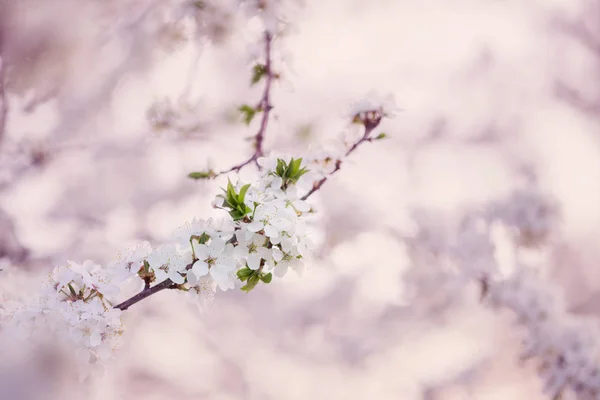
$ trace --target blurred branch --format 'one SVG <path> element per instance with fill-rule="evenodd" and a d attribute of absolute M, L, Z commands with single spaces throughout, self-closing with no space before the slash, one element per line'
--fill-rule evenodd
<path fill-rule="evenodd" d="M 583 47 L 590 52 L 596 60 L 600 59 L 600 37 L 597 22 L 600 15 L 600 7 L 591 3 L 586 9 L 585 13 L 581 15 L 575 20 L 558 18 L 553 22 L 557 30 L 576 41 Z M 555 85 L 554 89 L 556 96 L 570 104 L 584 113 L 596 118 L 600 112 L 600 98 L 590 98 L 590 96 L 586 96 L 585 92 L 566 83 L 560 79 Z"/>
<path fill-rule="evenodd" d="M 600 38 L 587 27 L 579 21 L 559 21 L 556 22 L 557 28 L 566 34 L 578 40 L 578 42 L 595 55 L 600 56 Z"/>
<path fill-rule="evenodd" d="M 376 115 L 371 119 L 367 119 L 364 123 L 365 130 L 363 136 L 353 144 L 345 154 L 344 158 L 348 157 L 352 153 L 362 144 L 366 142 L 371 142 L 376 139 L 372 137 L 371 138 L 371 134 L 381 121 L 382 115 Z M 336 159 L 334 170 L 320 180 L 315 183 L 310 191 L 302 197 L 302 200 L 306 200 L 315 192 L 319 190 L 328 179 L 331 176 L 341 169 L 343 159 Z"/>
<path fill-rule="evenodd" d="M 114 91 L 125 75 L 142 67 L 141 61 L 142 55 L 150 49 L 147 40 L 148 35 L 142 24 L 148 20 L 155 8 L 161 4 L 161 0 L 156 0 L 151 2 L 133 18 L 115 29 L 117 31 L 110 34 L 120 37 L 128 42 L 126 53 L 112 71 L 105 75 L 103 85 L 97 90 L 84 102 L 80 101 L 65 111 L 60 123 L 50 135 L 54 138 L 60 137 L 70 132 L 76 131 L 92 119 L 93 115 L 109 102 Z M 100 42 L 99 46 L 105 44 Z"/>
<path fill-rule="evenodd" d="M 5 87 L 5 70 L 3 60 L 0 55 L 0 143 L 3 138 L 5 133 L 7 117 L 8 113 L 8 103 L 6 98 Z"/>
<path fill-rule="evenodd" d="M 597 101 L 586 99 L 579 90 L 572 87 L 563 82 L 557 82 L 554 88 L 555 94 L 561 99 L 565 101 L 584 113 L 593 116 L 597 116 L 600 112 L 600 99 Z"/>
<path fill-rule="evenodd" d="M 228 169 L 212 175 L 214 177 L 240 170 L 247 165 L 253 162 L 258 166 L 257 159 L 263 156 L 263 143 L 268 124 L 270 113 L 273 107 L 270 101 L 270 93 L 273 80 L 275 77 L 272 67 L 272 44 L 273 38 L 272 34 L 267 31 L 264 35 L 265 49 L 265 64 L 264 66 L 265 84 L 262 96 L 256 108 L 263 113 L 259 129 L 254 138 L 254 153 L 249 159 Z"/>

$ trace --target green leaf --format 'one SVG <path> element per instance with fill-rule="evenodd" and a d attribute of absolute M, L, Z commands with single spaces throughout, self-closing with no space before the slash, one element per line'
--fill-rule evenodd
<path fill-rule="evenodd" d="M 276 171 L 275 171 L 277 175 L 283 178 L 285 173 L 286 168 L 286 164 L 283 160 L 278 158 L 277 161 Z"/>
<path fill-rule="evenodd" d="M 254 108 L 246 104 L 240 106 L 238 109 L 243 115 L 244 124 L 249 125 L 254 118 L 257 112 L 258 111 Z"/>
<path fill-rule="evenodd" d="M 383 139 L 387 137 L 386 133 L 381 133 L 375 137 L 375 140 L 378 140 Z"/>
<path fill-rule="evenodd" d="M 227 200 L 230 205 L 231 208 L 235 208 L 235 207 L 237 203 L 237 195 L 234 187 L 230 180 L 228 180 L 227 192 Z"/>
<path fill-rule="evenodd" d="M 244 282 L 250 278 L 250 277 L 256 272 L 248 267 L 244 267 L 237 271 L 237 276 L 240 281 Z"/>
<path fill-rule="evenodd" d="M 200 171 L 196 172 L 192 172 L 188 174 L 188 177 L 195 180 L 202 179 L 206 179 L 210 178 L 215 174 L 211 172 L 213 171 L 203 172 L 205 171 Z"/>
<path fill-rule="evenodd" d="M 298 179 L 309 171 L 306 167 L 302 167 L 302 158 L 295 159 L 291 157 L 289 163 L 281 159 L 277 159 L 277 164 L 275 174 L 283 179 L 283 187 L 285 187 L 290 183 L 295 183 Z"/>
<path fill-rule="evenodd" d="M 193 235 L 190 237 L 190 241 L 195 240 L 197 240 L 199 244 L 206 244 L 206 243 L 210 238 L 210 236 L 205 232 L 204 232 L 200 235 Z"/>
<path fill-rule="evenodd" d="M 253 68 L 253 72 L 251 81 L 251 85 L 254 85 L 259 82 L 266 73 L 267 72 L 266 67 L 265 65 L 261 64 L 255 64 Z"/>
<path fill-rule="evenodd" d="M 248 292 L 251 290 L 259 283 L 260 279 L 260 278 L 258 274 L 254 274 L 248 278 L 247 283 L 247 284 L 242 287 L 241 290 Z"/>
<path fill-rule="evenodd" d="M 68 287 L 70 292 L 72 296 L 76 298 L 77 297 L 77 293 L 76 292 L 70 282 L 68 285 Z"/>
<path fill-rule="evenodd" d="M 305 167 L 303 167 L 298 173 L 298 178 L 302 176 L 308 172 L 311 171 Z"/>
<path fill-rule="evenodd" d="M 260 276 L 260 280 L 266 284 L 270 283 L 272 279 L 272 273 L 267 273 L 269 274 L 263 274 Z"/>
<path fill-rule="evenodd" d="M 302 158 L 301 158 L 294 160 L 293 157 L 290 163 L 292 167 L 291 170 L 291 174 L 292 176 L 298 173 L 299 170 L 302 162 Z"/>
<path fill-rule="evenodd" d="M 250 184 L 243 185 L 238 196 L 238 200 L 240 204 L 243 204 L 244 202 L 246 193 L 250 186 Z"/>

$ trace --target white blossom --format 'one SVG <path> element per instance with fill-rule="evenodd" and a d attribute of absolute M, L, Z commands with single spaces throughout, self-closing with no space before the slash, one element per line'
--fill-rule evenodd
<path fill-rule="evenodd" d="M 232 283 L 231 272 L 235 271 L 236 263 L 233 254 L 234 250 L 232 245 L 219 238 L 211 239 L 208 244 L 203 244 L 194 242 L 193 246 L 195 255 L 197 259 L 188 274 L 188 280 L 192 286 L 195 286 L 200 278 L 210 273 L 211 277 L 217 284 L 220 289 L 225 291 L 232 288 Z"/>
<path fill-rule="evenodd" d="M 33 301 L 16 308 L 11 313 L 7 327 L 8 331 L 16 333 L 20 340 L 45 340 L 48 334 L 61 343 L 68 344 L 81 353 L 80 360 L 102 366 L 111 357 L 113 350 L 120 346 L 123 329 L 121 321 L 121 310 L 112 308 L 111 301 L 118 292 L 118 288 L 109 283 L 106 269 L 88 260 L 80 264 L 73 262 L 57 267 L 49 276 L 41 296 Z M 89 370 L 82 364 L 81 371 Z"/>
<path fill-rule="evenodd" d="M 377 113 L 384 117 L 394 117 L 400 111 L 395 101 L 395 96 L 392 94 L 381 95 L 375 91 L 371 91 L 363 98 L 351 104 L 348 113 L 349 118 L 354 118 L 358 115 L 371 112 L 373 113 Z"/>
<path fill-rule="evenodd" d="M 109 267 L 109 270 L 113 277 L 114 283 L 120 283 L 133 276 L 135 276 L 143 265 L 144 260 L 152 253 L 152 247 L 148 241 L 144 241 L 134 248 L 129 248 L 121 255 L 119 255 L 118 260 Z"/>
<path fill-rule="evenodd" d="M 273 254 L 274 264 L 273 262 L 274 275 L 281 278 L 285 276 L 289 268 L 295 270 L 298 275 L 302 275 L 304 269 L 304 265 L 302 261 L 298 258 L 299 254 L 295 251 L 293 249 L 288 252 L 284 252 L 277 248 L 273 249 Z"/>
<path fill-rule="evenodd" d="M 183 284 L 185 280 L 184 277 L 187 265 L 191 263 L 191 251 L 180 251 L 176 245 L 172 244 L 167 244 L 161 246 L 152 252 L 147 258 L 147 262 L 154 272 L 155 276 L 158 281 L 162 281 L 170 278 L 174 283 Z"/>
<path fill-rule="evenodd" d="M 266 236 L 252 232 L 248 232 L 252 235 L 247 235 L 244 230 L 239 230 L 236 234 L 237 241 L 238 243 L 235 250 L 236 257 L 245 262 L 250 269 L 257 270 L 260 266 L 262 258 L 266 257 L 269 250 L 265 247 L 268 241 Z"/>
<path fill-rule="evenodd" d="M 247 229 L 252 232 L 264 231 L 265 235 L 270 238 L 276 238 L 284 231 L 291 229 L 293 225 L 289 217 L 289 213 L 285 212 L 285 204 L 278 202 L 270 202 L 270 203 L 258 205 L 255 210 L 252 222 L 247 225 Z"/>

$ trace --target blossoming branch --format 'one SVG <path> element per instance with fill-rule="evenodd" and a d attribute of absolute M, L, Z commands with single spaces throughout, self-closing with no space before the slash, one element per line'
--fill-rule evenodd
<path fill-rule="evenodd" d="M 104 366 L 117 348 L 121 346 L 125 330 L 121 314 L 141 301 L 164 290 L 184 292 L 202 307 L 212 304 L 217 293 L 238 287 L 246 293 L 285 275 L 291 270 L 301 275 L 306 261 L 314 247 L 306 220 L 313 211 L 306 199 L 323 185 L 329 176 L 340 169 L 343 160 L 364 143 L 385 138 L 385 134 L 373 135 L 381 120 L 393 114 L 395 107 L 389 98 L 379 98 L 372 93 L 365 101 L 354 104 L 350 113 L 350 121 L 362 126 L 364 133 L 341 156 L 325 155 L 297 157 L 269 154 L 263 146 L 272 108 L 270 97 L 273 81 L 280 76 L 273 64 L 272 43 L 279 38 L 274 11 L 265 5 L 278 4 L 271 2 L 247 2 L 246 6 L 262 19 L 264 30 L 261 40 L 264 51 L 263 62 L 253 66 L 251 84 L 264 83 L 262 96 L 255 106 L 244 105 L 239 108 L 247 125 L 257 114 L 262 114 L 259 129 L 254 138 L 252 155 L 243 162 L 221 172 L 207 171 L 189 173 L 191 179 L 210 179 L 220 175 L 234 174 L 247 166 L 254 165 L 259 169 L 258 179 L 249 183 L 229 180 L 227 185 L 215 198 L 213 206 L 223 211 L 223 218 L 217 220 L 196 218 L 176 230 L 170 242 L 155 248 L 147 241 L 125 251 L 116 262 L 102 266 L 90 260 L 82 262 L 69 261 L 55 268 L 46 280 L 40 296 L 29 303 L 18 305 L 11 310 L 5 309 L 0 315 L 4 322 L 4 334 L 13 334 L 20 340 L 49 335 L 66 347 L 75 349 L 82 377 L 86 376 L 90 366 Z M 140 292 L 123 300 L 123 288 L 136 282 Z"/>

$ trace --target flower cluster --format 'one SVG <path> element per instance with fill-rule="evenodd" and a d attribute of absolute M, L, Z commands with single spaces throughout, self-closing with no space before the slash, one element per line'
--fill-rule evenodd
<path fill-rule="evenodd" d="M 45 283 L 43 293 L 36 302 L 18 307 L 11 314 L 8 326 L 8 333 L 15 333 L 19 340 L 35 339 L 47 340 L 47 334 L 51 335 L 53 341 L 74 345 L 79 349 L 78 360 L 83 362 L 81 372 L 87 371 L 86 364 L 101 364 L 110 358 L 113 349 L 119 347 L 123 330 L 121 319 L 121 310 L 113 308 L 112 303 L 120 288 L 111 282 L 110 275 L 106 269 L 88 260 L 80 264 L 71 261 L 54 269 Z"/>
<path fill-rule="evenodd" d="M 287 160 L 271 157 L 257 160 L 262 167 L 262 174 L 256 183 L 244 185 L 229 183 L 213 204 L 228 214 L 220 221 L 195 219 L 176 230 L 171 241 L 153 249 L 148 242 L 144 242 L 120 256 L 116 262 L 104 267 L 89 261 L 81 263 L 70 262 L 54 270 L 45 285 L 44 294 L 35 303 L 20 307 L 11 314 L 11 327 L 24 337 L 35 332 L 42 327 L 52 327 L 52 332 L 62 339 L 67 339 L 85 352 L 82 360 L 101 365 L 118 345 L 123 328 L 120 320 L 121 312 L 132 304 L 125 302 L 117 305 L 116 299 L 128 283 L 136 280 L 142 288 L 142 295 L 161 289 L 175 289 L 187 292 L 202 306 L 211 303 L 217 290 L 226 291 L 235 288 L 238 282 L 247 293 L 261 282 L 269 284 L 274 276 L 283 277 L 291 269 L 300 274 L 303 269 L 303 260 L 313 246 L 304 220 L 311 209 L 307 202 L 300 199 L 296 183 L 307 171 L 300 158 Z"/>
<path fill-rule="evenodd" d="M 385 138 L 385 133 L 373 138 L 372 133 L 383 117 L 391 116 L 394 108 L 389 97 L 380 102 L 371 96 L 368 100 L 355 106 L 352 118 L 364 126 L 364 133 L 338 153 L 323 152 L 308 159 L 272 155 L 266 158 L 263 143 L 272 107 L 270 92 L 273 80 L 281 79 L 281 73 L 273 68 L 273 46 L 290 28 L 285 16 L 297 0 L 183 0 L 175 10 L 167 7 L 159 19 L 173 23 L 173 29 L 160 30 L 159 36 L 171 37 L 173 43 L 186 40 L 194 34 L 217 41 L 226 36 L 232 21 L 239 17 L 237 11 L 257 23 L 262 33 L 264 54 L 252 67 L 251 86 L 264 81 L 263 95 L 257 105 L 242 105 L 239 110 L 248 126 L 256 115 L 261 115 L 260 129 L 254 136 L 252 157 L 224 172 L 194 172 L 188 175 L 191 179 L 210 179 L 241 170 L 244 166 L 257 164 L 260 177 L 253 183 L 230 182 L 212 204 L 225 212 L 221 220 L 194 219 L 175 231 L 172 239 L 156 247 L 144 242 L 120 255 L 116 261 L 104 266 L 88 260 L 81 263 L 69 262 L 54 269 L 45 282 L 42 294 L 33 302 L 11 308 L 4 302 L 0 307 L 1 334 L 15 333 L 18 340 L 32 338 L 76 348 L 81 372 L 88 372 L 88 365 L 103 366 L 115 348 L 119 347 L 124 330 L 121 313 L 146 298 L 167 288 L 185 293 L 202 307 L 211 304 L 217 292 L 239 288 L 247 293 L 261 284 L 270 284 L 274 276 L 281 279 L 291 270 L 302 275 L 305 260 L 314 247 L 306 221 L 314 211 L 305 199 L 320 188 L 328 177 L 340 169 L 341 162 L 362 143 Z M 183 134 L 195 133 L 202 128 L 202 121 L 197 118 L 197 105 L 182 101 L 174 105 L 167 99 L 153 104 L 146 114 L 151 125 L 158 130 L 174 130 Z M 128 293 L 137 286 L 136 294 Z"/>
<path fill-rule="evenodd" d="M 557 223 L 558 217 L 558 207 L 556 203 L 547 196 L 543 196 L 539 191 L 530 188 L 517 190 L 505 199 L 494 203 L 489 206 L 486 212 L 486 218 L 491 221 L 498 220 L 511 229 L 518 243 L 526 247 L 534 247 L 544 243 L 549 237 L 551 232 Z"/>
<path fill-rule="evenodd" d="M 544 383 L 544 392 L 552 398 L 560 398 L 568 389 L 579 398 L 600 399 L 600 345 L 597 338 L 600 334 L 600 327 L 595 320 L 570 314 L 559 295 L 561 291 L 541 276 L 543 270 L 524 253 L 534 247 L 539 251 L 548 238 L 558 218 L 558 209 L 555 203 L 534 189 L 516 191 L 505 199 L 488 205 L 477 211 L 465 215 L 459 224 L 451 224 L 446 230 L 441 218 L 432 219 L 421 213 L 416 215 L 420 228 L 413 238 L 407 239 L 414 261 L 419 257 L 427 264 L 435 263 L 440 268 L 451 264 L 456 274 L 480 284 L 483 303 L 495 309 L 508 310 L 514 315 L 517 326 L 524 330 L 522 358 L 535 360 L 539 374 Z M 504 227 L 509 235 L 503 238 L 514 241 L 509 246 L 513 252 L 510 271 L 503 270 L 497 251 L 502 245 L 501 241 L 494 233 L 494 227 Z M 451 268 L 445 268 L 440 272 L 445 276 L 452 274 Z"/>
<path fill-rule="evenodd" d="M 244 283 L 242 290 L 250 291 L 260 282 L 269 283 L 274 275 L 282 278 L 290 268 L 301 274 L 303 266 L 302 260 L 312 246 L 304 219 L 310 210 L 308 203 L 299 198 L 296 182 L 309 170 L 302 166 L 302 159 L 291 158 L 289 162 L 279 158 L 272 157 L 258 159 L 263 171 L 257 183 L 241 185 L 229 182 L 226 189 L 213 201 L 213 206 L 224 210 L 229 216 L 219 221 L 195 219 L 176 230 L 173 242 L 165 244 L 153 250 L 146 241 L 110 267 L 112 275 L 121 283 L 130 278 L 145 282 L 147 287 L 153 283 L 168 280 L 179 289 L 198 295 L 202 304 L 213 298 L 217 288 L 224 292 L 234 288 L 237 280 Z"/>
<path fill-rule="evenodd" d="M 394 117 L 400 110 L 396 104 L 394 96 L 392 94 L 380 95 L 379 93 L 372 91 L 367 94 L 364 98 L 354 103 L 350 106 L 349 115 L 352 118 L 353 122 L 364 125 L 374 124 L 378 124 L 382 117 Z"/>
<path fill-rule="evenodd" d="M 516 317 L 516 322 L 526 330 L 522 359 L 536 359 L 539 373 L 544 381 L 544 391 L 552 398 L 558 398 L 569 388 L 581 398 L 595 399 L 600 397 L 600 346 L 598 342 L 600 331 L 597 321 L 571 315 L 567 311 L 564 305 L 556 295 L 557 290 L 538 276 L 531 267 L 518 268 L 518 272 L 509 278 L 492 284 L 489 290 L 489 295 L 486 299 L 491 306 L 510 310 Z"/>

